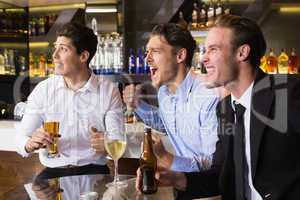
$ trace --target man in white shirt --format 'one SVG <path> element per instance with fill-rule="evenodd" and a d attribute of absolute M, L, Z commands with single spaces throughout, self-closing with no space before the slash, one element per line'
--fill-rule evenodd
<path fill-rule="evenodd" d="M 107 173 L 108 169 L 106 166 L 105 152 L 103 140 L 103 131 L 107 130 L 121 133 L 123 129 L 122 101 L 118 89 L 114 84 L 102 77 L 94 75 L 89 68 L 89 63 L 96 52 L 97 39 L 92 30 L 82 25 L 75 23 L 67 23 L 57 32 L 57 39 L 54 45 L 53 60 L 55 67 L 55 76 L 49 78 L 39 83 L 28 97 L 26 110 L 18 130 L 16 141 L 17 141 L 18 151 L 22 156 L 26 157 L 35 151 L 39 149 L 39 157 L 42 164 L 50 168 L 58 167 L 67 168 L 79 166 L 88 166 L 96 170 L 99 168 L 101 173 Z M 42 124 L 47 121 L 59 121 L 59 133 L 61 136 L 58 140 L 58 148 L 59 156 L 52 158 L 47 157 L 47 147 L 54 141 L 44 129 Z"/>

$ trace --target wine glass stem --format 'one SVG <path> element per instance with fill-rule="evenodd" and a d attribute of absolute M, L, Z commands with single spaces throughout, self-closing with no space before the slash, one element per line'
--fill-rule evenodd
<path fill-rule="evenodd" d="M 115 172 L 114 175 L 115 173 L 114 180 L 114 184 L 116 185 L 119 180 L 118 173 L 118 159 L 114 161 L 115 165 L 115 169 L 114 167 Z"/>

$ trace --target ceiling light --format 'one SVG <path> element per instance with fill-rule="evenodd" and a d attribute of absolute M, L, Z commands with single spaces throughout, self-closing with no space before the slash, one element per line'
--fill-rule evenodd
<path fill-rule="evenodd" d="M 83 3 L 79 3 L 75 4 L 69 4 L 53 5 L 43 6 L 31 7 L 29 8 L 29 12 L 33 12 L 50 11 L 57 11 L 67 9 L 86 8 L 84 7 L 87 6 Z"/>
<path fill-rule="evenodd" d="M 297 7 L 280 7 L 279 10 L 281 13 L 300 13 L 300 6 L 295 6 Z"/>
<path fill-rule="evenodd" d="M 86 13 L 115 13 L 117 12 L 117 8 L 115 6 L 111 5 L 104 5 L 102 6 L 87 6 L 86 11 Z"/>

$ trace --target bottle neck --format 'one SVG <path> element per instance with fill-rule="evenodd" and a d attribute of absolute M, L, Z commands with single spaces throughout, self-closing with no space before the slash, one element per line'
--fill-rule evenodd
<path fill-rule="evenodd" d="M 152 137 L 151 132 L 145 132 L 144 137 L 143 148 L 143 152 L 147 152 L 149 153 L 153 152 L 152 141 Z"/>

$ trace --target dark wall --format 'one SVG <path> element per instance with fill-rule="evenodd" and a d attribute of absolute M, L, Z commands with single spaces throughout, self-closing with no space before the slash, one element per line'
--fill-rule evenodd
<path fill-rule="evenodd" d="M 296 48 L 297 55 L 300 55 L 300 36 L 299 38 L 300 30 L 300 13 L 286 14 L 288 13 L 280 13 L 280 12 L 276 10 L 272 10 L 261 24 L 261 27 L 265 35 L 267 41 L 267 45 L 268 49 L 272 47 L 276 49 L 275 50 L 276 55 L 279 55 L 281 49 L 283 48 L 287 48 L 289 53 L 291 48 Z"/>

